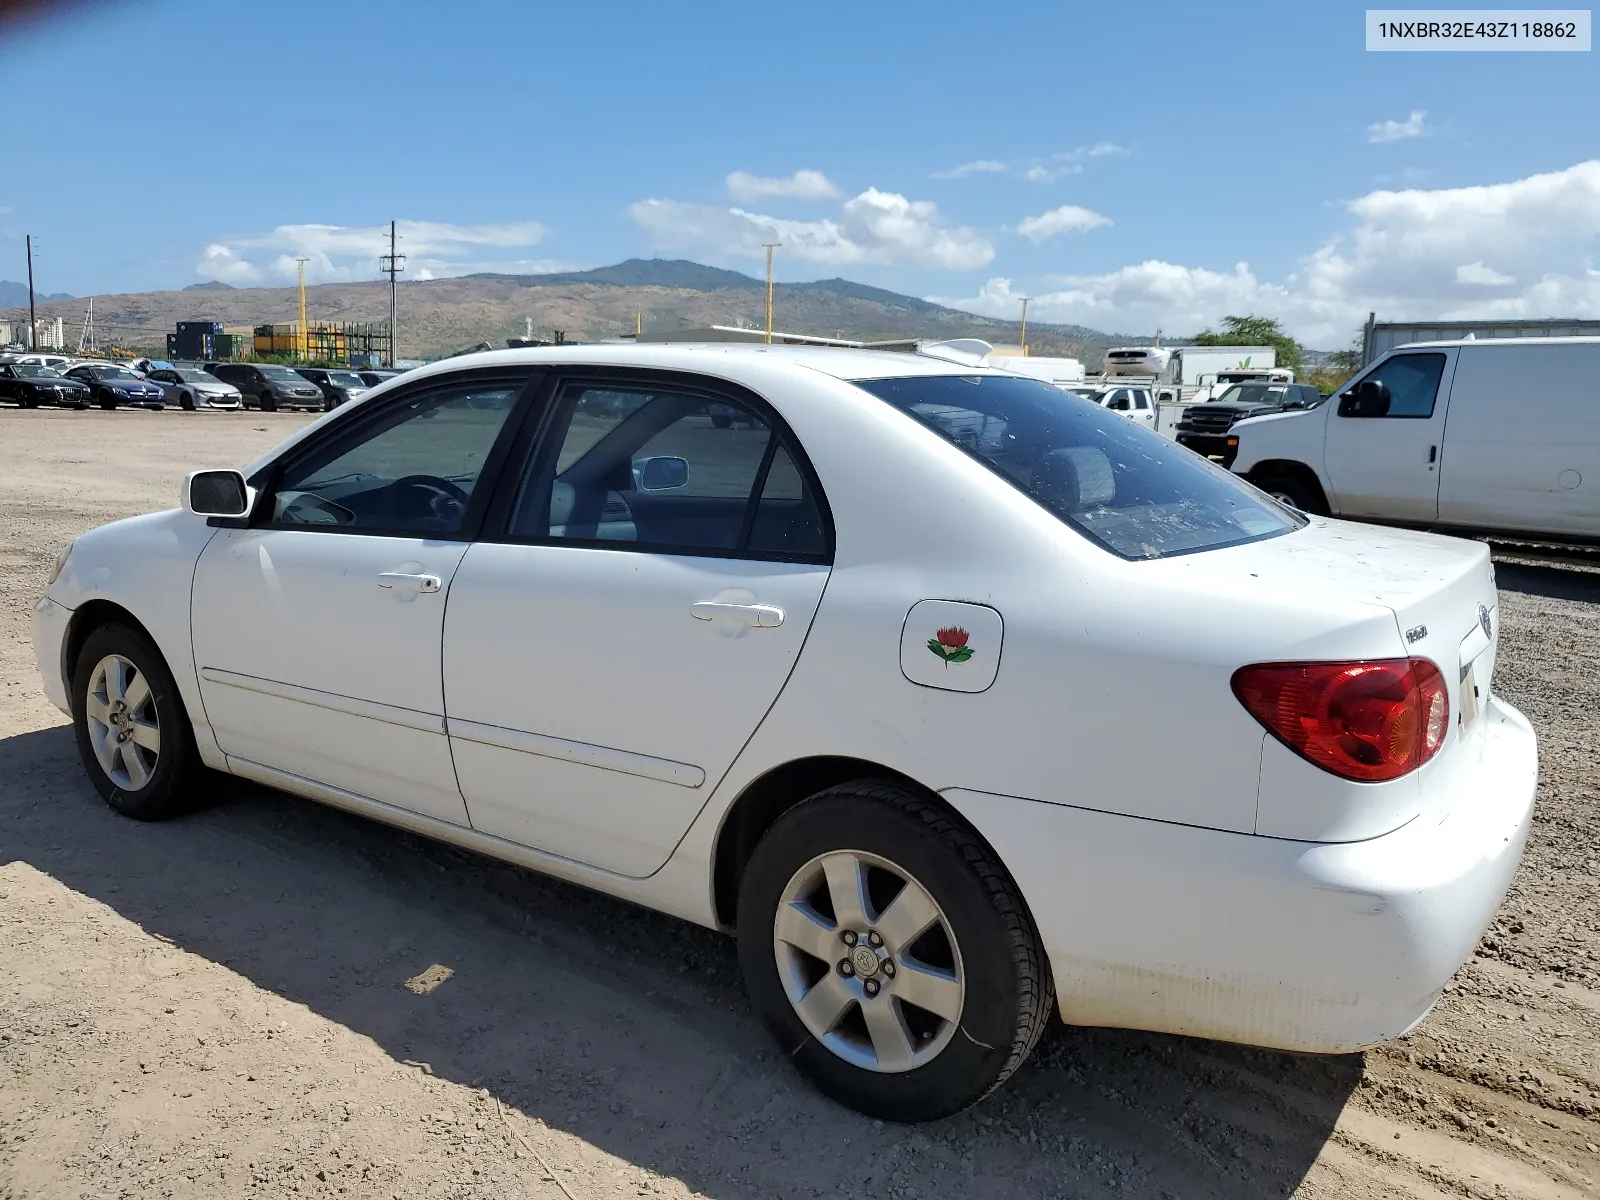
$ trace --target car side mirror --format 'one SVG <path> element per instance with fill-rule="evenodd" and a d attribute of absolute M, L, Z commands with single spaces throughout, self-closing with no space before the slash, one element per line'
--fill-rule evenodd
<path fill-rule="evenodd" d="M 247 516 L 251 506 L 250 490 L 242 474 L 235 470 L 203 470 L 189 473 L 185 478 L 182 490 L 182 506 L 184 510 L 197 516 L 233 518 Z"/>
<path fill-rule="evenodd" d="M 655 456 L 634 461 L 632 465 L 636 490 L 646 492 L 655 492 L 678 489 L 686 486 L 689 479 L 689 463 L 679 456 Z"/>
<path fill-rule="evenodd" d="M 1387 385 L 1380 380 L 1365 380 L 1341 396 L 1338 412 L 1341 417 L 1370 418 L 1381 418 L 1388 414 L 1391 402 L 1391 395 Z"/>

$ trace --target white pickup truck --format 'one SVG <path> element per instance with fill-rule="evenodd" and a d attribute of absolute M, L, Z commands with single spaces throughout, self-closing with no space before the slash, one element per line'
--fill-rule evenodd
<path fill-rule="evenodd" d="M 1557 540 L 1600 541 L 1600 337 L 1466 340 L 1408 345 L 1392 350 L 1353 379 L 1335 400 L 1308 411 L 1291 411 L 1243 420 L 1228 431 L 1239 443 L 1231 469 L 1282 500 L 1307 512 L 1390 523 Z"/>

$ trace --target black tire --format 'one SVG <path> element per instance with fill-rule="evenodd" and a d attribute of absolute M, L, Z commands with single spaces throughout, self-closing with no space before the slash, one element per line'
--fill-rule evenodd
<path fill-rule="evenodd" d="M 179 405 L 182 410 L 187 411 L 194 411 L 196 406 L 193 395 L 187 392 L 181 392 L 179 398 Z"/>
<path fill-rule="evenodd" d="M 260 394 L 260 409 L 264 412 L 275 412 L 277 408 L 276 400 L 274 395 L 269 390 Z"/>
<path fill-rule="evenodd" d="M 125 816 L 144 821 L 164 820 L 192 809 L 198 782 L 205 772 L 194 743 L 193 730 L 179 692 L 159 650 L 140 630 L 115 622 L 91 631 L 79 652 L 72 674 L 72 704 L 75 736 L 81 759 L 93 785 L 112 809 Z M 86 715 L 88 691 L 98 663 L 113 654 L 130 661 L 147 683 L 160 735 L 160 750 L 147 783 L 135 790 L 127 789 L 114 781 L 96 755 Z"/>
<path fill-rule="evenodd" d="M 101 408 L 108 411 L 113 410 L 118 406 L 116 398 L 106 393 L 102 393 L 98 398 L 98 403 Z"/>
<path fill-rule="evenodd" d="M 1328 515 L 1328 508 L 1319 488 L 1294 474 L 1286 473 L 1268 473 L 1255 480 L 1256 486 L 1280 501 L 1306 514 L 1322 516 Z"/>
<path fill-rule="evenodd" d="M 761 839 L 744 872 L 740 890 L 737 934 L 741 965 L 753 1003 L 785 1054 L 816 1087 L 837 1101 L 872 1117 L 899 1122 L 937 1120 L 977 1103 L 1011 1076 L 1029 1056 L 1054 1010 L 1054 988 L 1034 924 L 1012 880 L 973 832 L 920 792 L 888 781 L 863 780 L 826 789 L 786 812 Z M 898 1073 L 884 1073 L 848 1062 L 811 1034 L 795 1011 L 779 972 L 774 943 L 774 920 L 789 881 L 822 854 L 849 849 L 888 860 L 919 882 L 945 915 L 963 966 L 965 991 L 953 1034 L 931 1060 Z"/>
<path fill-rule="evenodd" d="M 733 422 L 731 416 L 724 414 L 712 414 L 711 421 L 714 427 L 718 429 L 726 429 L 731 428 Z"/>

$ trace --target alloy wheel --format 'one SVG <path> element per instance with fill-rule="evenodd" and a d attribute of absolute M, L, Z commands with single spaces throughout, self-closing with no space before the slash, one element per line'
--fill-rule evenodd
<path fill-rule="evenodd" d="M 880 1073 L 904 1073 L 934 1060 L 950 1041 L 959 1025 L 965 998 L 965 979 L 960 951 L 948 919 L 928 889 L 903 868 L 882 857 L 861 851 L 839 850 L 816 857 L 796 872 L 784 889 L 773 922 L 773 948 L 782 985 L 797 1016 L 816 1040 L 845 1062 Z"/>
<path fill-rule="evenodd" d="M 112 654 L 100 659 L 90 675 L 85 698 L 84 716 L 90 743 L 98 762 L 115 787 L 134 793 L 145 787 L 154 775 L 160 758 L 161 740 L 158 714 L 148 680 L 135 664 L 121 655 Z"/>

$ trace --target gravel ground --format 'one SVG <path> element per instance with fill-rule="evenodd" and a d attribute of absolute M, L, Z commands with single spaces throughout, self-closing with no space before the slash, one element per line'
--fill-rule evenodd
<path fill-rule="evenodd" d="M 84 781 L 64 719 L 40 697 L 29 641 L 29 607 L 58 548 L 93 524 L 171 504 L 186 468 L 245 462 L 305 420 L 285 414 L 4 412 L 0 421 L 0 1198 L 285 1196 L 414 1197 L 919 1197 L 1572 1197 L 1600 1195 L 1600 910 L 1596 748 L 1600 743 L 1600 574 L 1501 564 L 1504 639 L 1496 687 L 1526 711 L 1542 736 L 1542 783 L 1533 840 L 1501 915 L 1438 1009 L 1407 1039 L 1368 1054 L 1318 1059 L 1124 1031 L 1054 1029 L 1029 1068 L 977 1110 L 929 1127 L 882 1127 L 818 1099 L 773 1052 L 742 996 L 732 943 L 707 931 L 251 785 L 221 785 L 214 804 L 191 818 L 149 827 L 115 818 Z"/>

